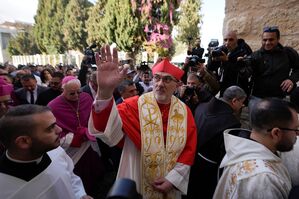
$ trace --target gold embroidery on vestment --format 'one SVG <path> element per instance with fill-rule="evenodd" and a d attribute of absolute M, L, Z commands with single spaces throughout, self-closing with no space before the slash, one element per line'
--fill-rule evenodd
<path fill-rule="evenodd" d="M 154 180 L 160 177 L 165 177 L 170 170 L 174 168 L 178 157 L 182 151 L 186 143 L 187 133 L 187 110 L 185 105 L 174 96 L 172 96 L 168 119 L 166 137 L 164 140 L 163 129 L 162 115 L 152 92 L 139 96 L 138 105 L 141 134 L 141 171 L 142 175 L 141 190 L 144 199 L 170 199 L 174 197 L 174 190 L 166 195 L 153 190 L 152 184 Z M 166 143 L 163 141 L 166 140 Z"/>

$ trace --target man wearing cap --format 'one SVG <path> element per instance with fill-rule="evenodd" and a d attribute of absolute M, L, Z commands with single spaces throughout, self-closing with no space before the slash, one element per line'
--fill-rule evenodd
<path fill-rule="evenodd" d="M 289 47 L 285 47 L 280 44 L 280 32 L 277 26 L 270 27 L 266 27 L 263 29 L 262 40 L 262 47 L 258 50 L 254 52 L 248 62 L 249 67 L 246 68 L 252 77 L 253 84 L 252 91 L 252 95 L 260 98 L 269 97 L 274 97 L 283 98 L 292 91 L 296 87 L 296 83 L 299 79 L 299 59 L 298 54 L 293 48 Z"/>
<path fill-rule="evenodd" d="M 97 144 L 95 138 L 89 135 L 88 132 L 87 126 L 92 104 L 92 97 L 88 94 L 84 92 L 80 92 L 81 83 L 75 76 L 65 76 L 62 81 L 63 93 L 48 103 L 48 107 L 50 107 L 57 120 L 57 124 L 62 128 L 61 137 L 61 144 L 73 161 L 75 165 L 74 173 L 81 177 L 86 191 L 90 195 L 94 195 L 96 181 L 102 177 L 104 167 L 100 158 L 97 148 Z"/>
<path fill-rule="evenodd" d="M 189 108 L 177 98 L 173 94 L 179 84 L 178 83 L 184 72 L 180 69 L 170 63 L 168 59 L 165 59 L 153 67 L 153 91 L 142 95 L 130 98 L 117 106 L 112 98 L 112 92 L 122 80 L 126 74 L 127 69 L 123 68 L 119 69 L 118 62 L 117 50 L 113 48 L 113 54 L 112 56 L 108 45 L 101 49 L 101 60 L 97 53 L 96 58 L 98 70 L 98 87 L 97 96 L 92 111 L 89 122 L 89 132 L 100 138 L 106 143 L 111 146 L 119 145 L 123 147 L 123 151 L 117 178 L 128 178 L 136 181 L 138 193 L 141 193 L 144 199 L 155 198 L 153 199 L 166 198 L 181 198 L 181 194 L 186 194 L 189 180 L 190 167 L 193 163 L 196 145 L 196 128 L 192 114 Z"/>

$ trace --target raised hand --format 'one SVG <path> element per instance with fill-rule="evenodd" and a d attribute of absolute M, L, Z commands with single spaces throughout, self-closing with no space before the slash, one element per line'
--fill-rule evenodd
<path fill-rule="evenodd" d="M 101 57 L 97 52 L 95 56 L 96 57 L 97 73 L 97 81 L 98 85 L 97 98 L 103 100 L 111 98 L 114 90 L 121 82 L 125 78 L 127 70 L 126 68 L 119 68 L 118 60 L 118 56 L 116 48 L 113 49 L 113 54 L 111 55 L 110 49 L 109 45 L 106 45 L 101 48 Z"/>

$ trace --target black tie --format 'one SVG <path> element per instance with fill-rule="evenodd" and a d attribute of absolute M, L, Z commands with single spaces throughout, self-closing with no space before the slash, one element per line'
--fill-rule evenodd
<path fill-rule="evenodd" d="M 30 91 L 30 104 L 34 104 L 35 100 L 34 99 L 34 92 L 32 91 Z"/>

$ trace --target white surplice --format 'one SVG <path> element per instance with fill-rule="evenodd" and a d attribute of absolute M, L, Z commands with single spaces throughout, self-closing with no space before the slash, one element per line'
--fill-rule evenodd
<path fill-rule="evenodd" d="M 228 133 L 233 129 L 224 130 L 224 137 L 226 152 L 227 152 L 220 166 L 220 167 L 224 167 L 224 171 L 219 181 L 213 198 L 216 199 L 223 199 L 221 198 L 230 199 L 248 198 L 261 199 L 287 199 L 291 186 L 291 180 L 288 172 L 286 168 L 283 164 L 280 157 L 276 155 L 263 145 L 252 140 L 236 136 Z"/>
<path fill-rule="evenodd" d="M 86 194 L 81 180 L 78 176 L 73 173 L 74 164 L 70 158 L 61 147 L 55 149 L 48 152 L 49 157 L 52 161 L 50 165 L 42 172 L 29 181 L 28 182 L 22 179 L 17 178 L 6 174 L 0 173 L 0 185 L 1 189 L 0 194 L 0 198 L 11 199 L 22 199 L 20 198 L 29 199 L 79 199 Z"/>
<path fill-rule="evenodd" d="M 297 135 L 297 140 L 295 144 L 294 145 L 293 150 L 292 150 L 288 152 L 282 152 L 281 154 L 281 158 L 283 163 L 286 167 L 288 170 L 291 177 L 292 182 L 292 186 L 298 186 L 299 184 L 299 138 Z"/>

